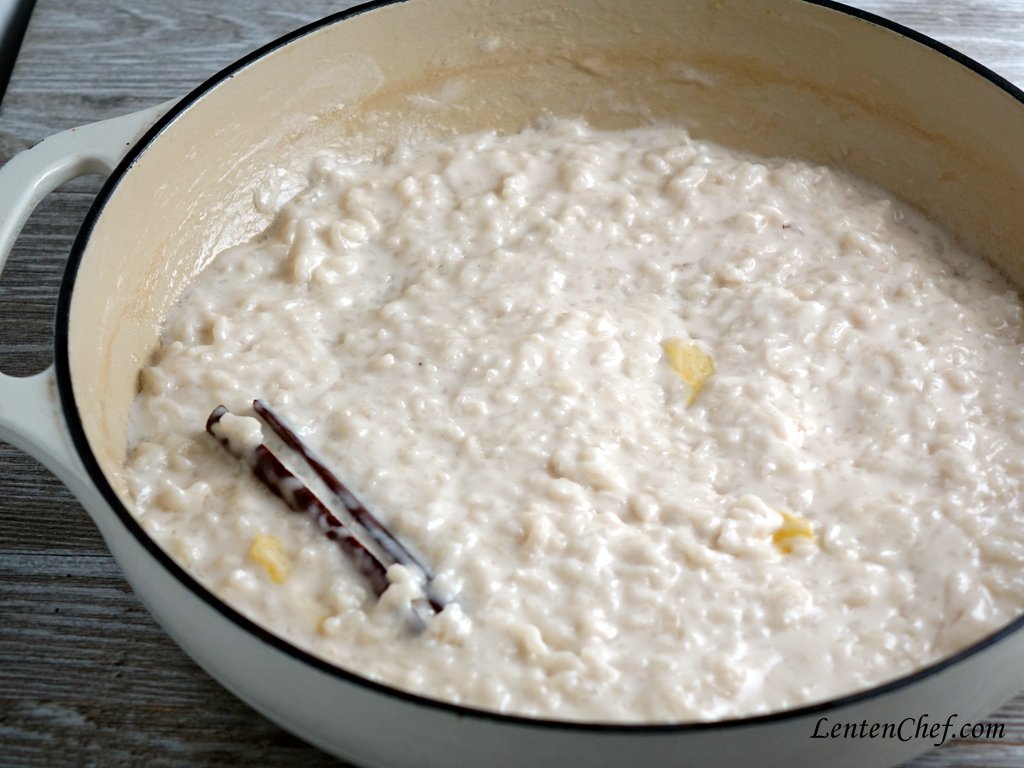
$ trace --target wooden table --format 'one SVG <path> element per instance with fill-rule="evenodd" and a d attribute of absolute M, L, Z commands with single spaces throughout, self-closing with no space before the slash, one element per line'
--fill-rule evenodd
<path fill-rule="evenodd" d="M 134 597 L 85 512 L 43 468 L 11 447 L 0 444 L 0 765 L 307 766 L 338 764 L 268 722 L 220 688 L 167 638 Z M 304 0 L 295 7 L 277 0 L 250 0 L 244 4 L 154 0 L 38 0 L 0 117 L 0 155 L 2 159 L 59 130 L 135 110 L 179 96 L 244 53 L 296 27 L 353 3 Z M 96 178 L 71 183 L 47 199 L 29 222 L 14 252 L 0 291 L 0 357 L 5 372 L 23 374 L 43 369 L 49 360 L 53 299 L 70 243 L 100 182 Z M 1024 0 L 862 0 L 853 4 L 892 18 L 949 43 L 1024 87 Z M 1022 694 L 988 719 L 1007 724 L 1003 740 L 953 742 L 908 764 L 915 768 L 1024 766 L 1024 698 Z"/>

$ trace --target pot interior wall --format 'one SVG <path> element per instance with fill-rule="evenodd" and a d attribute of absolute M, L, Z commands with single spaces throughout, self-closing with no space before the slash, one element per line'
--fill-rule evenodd
<path fill-rule="evenodd" d="M 517 130 L 546 114 L 586 117 L 600 128 L 673 120 L 696 135 L 762 154 L 797 156 L 851 170 L 919 206 L 997 264 L 1020 286 L 1024 281 L 1019 243 L 1024 242 L 1024 105 L 979 75 L 890 30 L 802 0 L 665 0 L 412 0 L 373 10 L 317 30 L 243 68 L 192 105 L 147 148 L 115 189 L 85 249 L 73 297 L 69 345 L 74 394 L 93 450 L 116 490 L 124 496 L 119 467 L 125 453 L 127 408 L 137 389 L 138 372 L 156 349 L 160 322 L 186 286 L 222 248 L 257 235 L 270 222 L 254 205 L 253 191 L 279 167 L 302 168 L 318 148 L 336 146 L 358 152 L 379 152 L 398 140 L 476 129 Z"/>

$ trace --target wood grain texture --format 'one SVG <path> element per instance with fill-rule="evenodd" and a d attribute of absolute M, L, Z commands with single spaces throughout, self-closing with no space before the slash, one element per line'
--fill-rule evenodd
<path fill-rule="evenodd" d="M 87 515 L 54 478 L 31 459 L 0 443 L 0 766 L 131 765 L 169 766 L 322 766 L 339 764 L 280 730 L 233 698 L 193 664 L 162 632 L 129 590 Z M 0 161 L 63 128 L 122 114 L 182 95 L 231 61 L 297 26 L 353 4 L 310 0 L 296 4 L 256 0 L 244 3 L 76 0 L 38 0 L 0 117 Z M 70 243 L 100 184 L 96 178 L 78 180 L 49 197 L 28 222 L 0 286 L 0 359 L 4 371 L 24 375 L 48 365 L 54 296 Z M 863 0 L 854 4 L 940 38 L 1020 85 L 1024 83 L 1024 0 Z M 1022 695 L 988 718 L 1007 725 L 1003 740 L 953 742 L 912 762 L 906 768 L 1024 767 L 1024 699 Z"/>

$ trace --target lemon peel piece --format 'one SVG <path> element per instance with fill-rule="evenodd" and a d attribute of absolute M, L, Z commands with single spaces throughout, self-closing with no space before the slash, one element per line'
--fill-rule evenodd
<path fill-rule="evenodd" d="M 278 584 L 283 583 L 288 578 L 291 564 L 290 559 L 280 541 L 273 536 L 259 535 L 254 538 L 248 554 L 248 558 L 264 567 L 272 581 Z"/>
<path fill-rule="evenodd" d="M 783 520 L 781 525 L 774 533 L 772 537 L 773 542 L 783 554 L 790 554 L 793 550 L 795 539 L 805 539 L 813 541 L 815 537 L 813 525 L 808 519 L 780 510 Z"/>
<path fill-rule="evenodd" d="M 699 348 L 696 343 L 687 340 L 675 339 L 668 339 L 662 342 L 662 347 L 670 366 L 680 379 L 690 387 L 690 394 L 686 404 L 688 406 L 692 404 L 700 392 L 708 378 L 715 373 L 715 368 L 713 359 Z"/>

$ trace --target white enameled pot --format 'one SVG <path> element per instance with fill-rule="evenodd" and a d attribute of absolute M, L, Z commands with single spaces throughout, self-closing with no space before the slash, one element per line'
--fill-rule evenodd
<path fill-rule="evenodd" d="M 208 592 L 147 537 L 131 515 L 120 467 L 125 449 L 126 415 L 140 368 L 155 347 L 160 320 L 188 283 L 221 248 L 254 235 L 269 223 L 252 203 L 252 190 L 277 167 L 302 167 L 318 147 L 335 144 L 371 149 L 407 137 L 485 128 L 514 131 L 544 113 L 586 117 L 601 128 L 672 119 L 696 135 L 764 154 L 794 155 L 843 167 L 890 189 L 931 214 L 1023 286 L 1024 95 L 997 76 L 942 46 L 880 19 L 828 2 L 794 0 L 410 0 L 355 9 L 304 28 L 234 64 L 178 103 L 61 133 L 14 158 L 0 172 L 0 259 L 5 258 L 31 209 L 53 188 L 82 172 L 110 174 L 73 247 L 58 304 L 54 367 L 26 380 L 0 376 L 0 436 L 36 456 L 63 481 L 88 509 L 133 588 L 170 635 L 217 680 L 268 717 L 330 753 L 375 766 L 753 765 L 778 766 L 890 766 L 932 746 L 930 739 L 811 739 L 820 717 L 832 723 L 895 722 L 926 713 L 971 719 L 990 711 L 1024 685 L 1024 618 L 944 661 L 874 689 L 785 713 L 706 724 L 627 726 L 541 721 L 482 712 L 402 693 L 326 664 L 256 626 Z"/>

